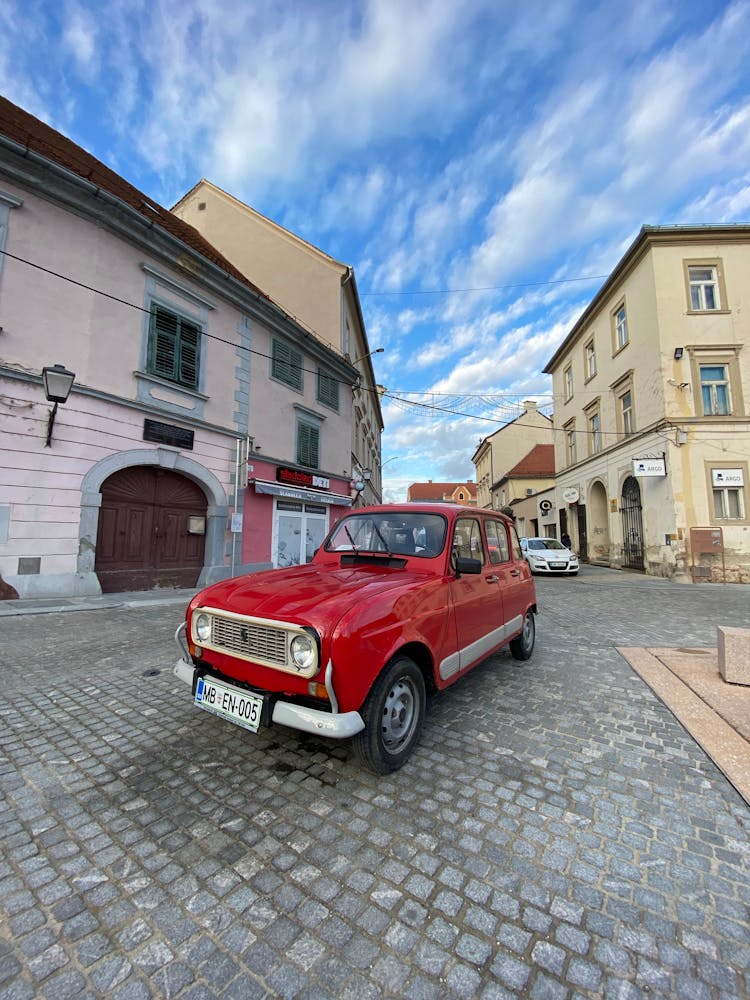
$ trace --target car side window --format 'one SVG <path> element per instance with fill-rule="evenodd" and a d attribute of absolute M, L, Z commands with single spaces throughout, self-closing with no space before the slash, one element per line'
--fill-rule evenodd
<path fill-rule="evenodd" d="M 473 518 L 459 518 L 455 523 L 451 557 L 453 561 L 457 557 L 471 558 L 485 563 L 485 558 L 479 521 Z"/>
<path fill-rule="evenodd" d="M 515 525 L 514 523 L 510 529 L 510 534 L 513 556 L 515 560 L 522 560 L 524 557 L 523 553 Z"/>
<path fill-rule="evenodd" d="M 486 524 L 486 533 L 489 558 L 491 563 L 500 563 L 510 560 L 508 542 L 505 526 L 502 522 L 487 519 Z"/>

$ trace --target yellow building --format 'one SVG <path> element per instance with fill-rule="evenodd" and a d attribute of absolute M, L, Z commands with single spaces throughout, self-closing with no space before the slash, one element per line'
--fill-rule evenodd
<path fill-rule="evenodd" d="M 644 227 L 544 369 L 553 377 L 557 506 L 562 530 L 567 528 L 579 553 L 590 561 L 685 580 L 750 581 L 750 518 L 748 514 L 748 462 L 750 458 L 750 421 L 744 400 L 750 399 L 750 225 Z"/>
<path fill-rule="evenodd" d="M 508 494 L 503 498 L 500 480 L 537 445 L 551 444 L 553 440 L 553 424 L 549 417 L 539 412 L 534 401 L 526 400 L 522 414 L 480 441 L 471 459 L 476 469 L 477 501 L 478 507 L 498 510 L 512 499 Z"/>

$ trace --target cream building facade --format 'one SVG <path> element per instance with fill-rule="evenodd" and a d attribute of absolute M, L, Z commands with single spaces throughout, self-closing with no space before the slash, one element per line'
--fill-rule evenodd
<path fill-rule="evenodd" d="M 335 259 L 203 178 L 172 209 L 173 213 L 194 227 L 244 274 L 257 284 L 296 321 L 354 365 L 359 370 L 352 428 L 352 478 L 362 486 L 358 502 L 362 504 L 380 502 L 382 496 L 381 453 L 382 414 L 372 363 L 368 341 L 353 268 Z"/>
<path fill-rule="evenodd" d="M 750 225 L 644 227 L 545 368 L 553 380 L 555 402 L 556 496 L 561 531 L 567 528 L 580 555 L 590 561 L 685 580 L 750 582 L 750 525 L 748 470 L 750 459 L 750 281 Z"/>
<path fill-rule="evenodd" d="M 527 399 L 522 414 L 481 441 L 472 456 L 477 487 L 477 507 L 498 510 L 512 499 L 506 495 L 503 501 L 501 481 L 514 466 L 538 444 L 553 444 L 553 421 L 539 411 L 535 402 Z"/>

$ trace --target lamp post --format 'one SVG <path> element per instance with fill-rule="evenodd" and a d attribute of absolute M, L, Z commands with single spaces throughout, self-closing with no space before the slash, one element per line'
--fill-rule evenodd
<path fill-rule="evenodd" d="M 49 414 L 45 447 L 51 447 L 52 432 L 59 403 L 66 403 L 75 379 L 75 373 L 67 370 L 63 365 L 56 364 L 52 366 L 47 366 L 42 369 L 42 375 L 46 399 L 55 403 Z"/>
<path fill-rule="evenodd" d="M 381 347 L 365 354 L 355 359 L 351 362 L 354 366 L 359 362 L 375 354 L 383 353 L 385 349 Z"/>

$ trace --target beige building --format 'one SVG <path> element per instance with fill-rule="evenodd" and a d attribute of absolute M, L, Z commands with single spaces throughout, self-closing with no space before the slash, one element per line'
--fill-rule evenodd
<path fill-rule="evenodd" d="M 360 374 L 359 387 L 356 391 L 351 446 L 351 478 L 364 484 L 358 503 L 379 503 L 382 495 L 381 454 L 382 413 L 353 268 L 333 258 L 204 179 L 200 182 L 173 207 L 172 212 L 193 226 L 244 274 L 248 276 L 291 316 L 317 338 L 334 349 L 357 368 Z"/>
<path fill-rule="evenodd" d="M 519 536 L 534 537 L 539 535 L 556 537 L 556 520 L 554 516 L 554 505 L 545 493 L 554 487 L 554 444 L 534 445 L 531 451 L 503 475 L 495 486 L 494 495 L 501 510 L 510 509 L 515 520 Z M 540 509 L 538 495 L 545 494 Z"/>
<path fill-rule="evenodd" d="M 538 444 L 553 444 L 553 423 L 550 418 L 539 412 L 535 401 L 525 401 L 522 414 L 480 442 L 472 457 L 476 469 L 477 505 L 482 508 L 499 509 L 510 501 L 506 485 L 504 501 L 503 488 L 500 483 L 510 470 Z"/>
<path fill-rule="evenodd" d="M 748 509 L 748 468 L 750 456 L 750 420 L 745 402 L 750 399 L 750 225 L 644 227 L 545 368 L 552 375 L 555 400 L 556 496 L 562 531 L 567 527 L 579 554 L 590 561 L 680 579 L 750 582 L 750 519 Z"/>

